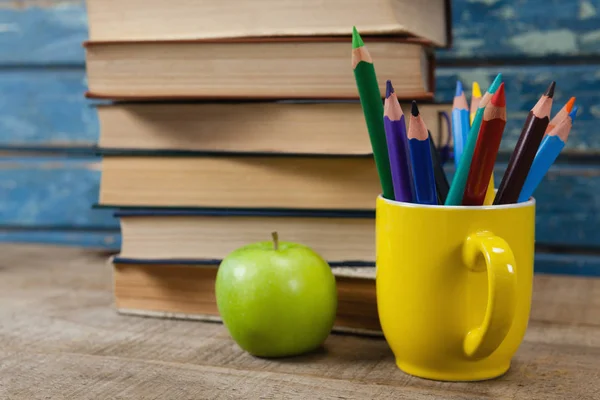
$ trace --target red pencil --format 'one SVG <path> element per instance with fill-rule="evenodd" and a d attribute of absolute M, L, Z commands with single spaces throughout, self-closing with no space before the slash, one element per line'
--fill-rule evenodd
<path fill-rule="evenodd" d="M 505 126 L 506 122 L 506 113 L 504 83 L 502 83 L 485 108 L 479 134 L 473 155 L 463 197 L 462 205 L 478 206 L 483 205 L 487 190 L 490 178 L 493 172 L 495 162 Z"/>

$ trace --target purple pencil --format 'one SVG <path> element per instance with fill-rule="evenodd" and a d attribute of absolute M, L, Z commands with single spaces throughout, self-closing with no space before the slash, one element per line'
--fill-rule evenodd
<path fill-rule="evenodd" d="M 386 84 L 386 97 L 384 105 L 384 124 L 390 164 L 395 200 L 405 202 L 414 202 L 414 192 L 410 159 L 406 129 L 405 119 L 393 87 L 391 81 L 388 80 Z"/>

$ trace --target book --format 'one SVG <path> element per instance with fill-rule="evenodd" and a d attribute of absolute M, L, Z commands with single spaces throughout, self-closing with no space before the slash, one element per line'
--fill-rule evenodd
<path fill-rule="evenodd" d="M 292 1 L 270 0 L 231 0 L 227 1 L 211 0 L 196 1 L 182 0 L 86 0 L 90 40 L 126 40 L 197 39 L 205 38 L 328 35 L 350 35 L 352 26 L 356 25 L 363 34 L 384 35 L 413 35 L 427 39 L 439 46 L 449 47 L 451 39 L 451 10 L 449 1 L 441 0 L 412 1 L 406 0 L 312 0 Z"/>
<path fill-rule="evenodd" d="M 373 209 L 377 197 L 381 192 L 373 156 L 297 156 L 283 155 L 275 156 L 239 155 L 231 156 L 213 155 L 200 157 L 194 156 L 157 156 L 123 154 L 104 156 L 101 163 L 101 172 L 99 201 L 100 205 L 150 207 L 268 208 L 364 210 Z"/>
<path fill-rule="evenodd" d="M 221 322 L 218 311 L 215 294 L 215 282 L 219 262 L 208 263 L 202 262 L 181 264 L 173 263 L 153 263 L 142 260 L 124 260 L 117 257 L 111 260 L 113 274 L 114 296 L 115 307 L 119 313 L 130 315 L 139 315 L 155 317 L 178 318 Z M 360 334 L 381 335 L 381 329 L 378 316 L 376 297 L 375 268 L 333 267 L 331 271 L 335 274 L 338 297 L 337 313 L 333 330 L 339 332 L 348 332 Z"/>
<path fill-rule="evenodd" d="M 193 260 L 221 260 L 234 250 L 247 244 L 270 239 L 271 232 L 278 231 L 280 240 L 302 243 L 312 248 L 332 265 L 358 266 L 375 265 L 375 211 L 358 212 L 281 210 L 215 209 L 121 209 L 114 214 L 120 221 L 122 240 L 120 257 L 128 259 L 143 260 L 161 260 L 165 262 Z"/>
<path fill-rule="evenodd" d="M 210 152 L 267 153 L 355 155 L 371 154 L 372 150 L 359 101 L 276 101 L 272 102 L 222 102 L 162 103 L 158 102 L 124 103 L 96 106 L 100 125 L 99 146 L 101 150 L 124 150 L 132 152 L 167 150 L 178 152 Z M 440 118 L 440 112 L 451 113 L 451 104 L 422 104 L 419 108 L 435 139 L 448 137 L 447 127 Z M 405 113 L 410 112 L 410 103 L 402 104 Z"/>
<path fill-rule="evenodd" d="M 107 42 L 86 42 L 86 65 L 89 90 L 86 97 L 122 100 L 165 99 L 314 99 L 357 99 L 358 95 L 351 65 L 351 38 L 307 38 L 289 38 L 189 40 L 185 41 Z M 434 56 L 431 48 L 421 41 L 408 39 L 373 37 L 365 40 L 376 65 L 379 76 L 392 79 L 397 86 L 397 97 L 404 99 L 432 99 L 434 88 Z M 381 79 L 381 90 L 385 95 L 385 79 Z"/>

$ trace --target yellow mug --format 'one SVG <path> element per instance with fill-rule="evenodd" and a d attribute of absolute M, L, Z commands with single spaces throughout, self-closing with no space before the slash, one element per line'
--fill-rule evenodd
<path fill-rule="evenodd" d="M 397 366 L 406 373 L 423 378 L 446 381 L 472 381 L 489 379 L 502 375 L 509 369 L 512 357 L 519 347 L 527 327 L 531 302 L 533 270 L 535 221 L 535 201 L 506 205 L 473 207 L 420 205 L 387 200 L 380 196 L 376 205 L 376 283 L 378 311 L 383 333 L 395 356 Z"/>

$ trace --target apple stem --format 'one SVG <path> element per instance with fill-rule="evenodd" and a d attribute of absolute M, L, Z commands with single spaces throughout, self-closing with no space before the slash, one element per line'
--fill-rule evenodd
<path fill-rule="evenodd" d="M 279 248 L 278 233 L 276 232 L 272 232 L 272 237 L 274 246 L 274 250 L 278 250 Z"/>

